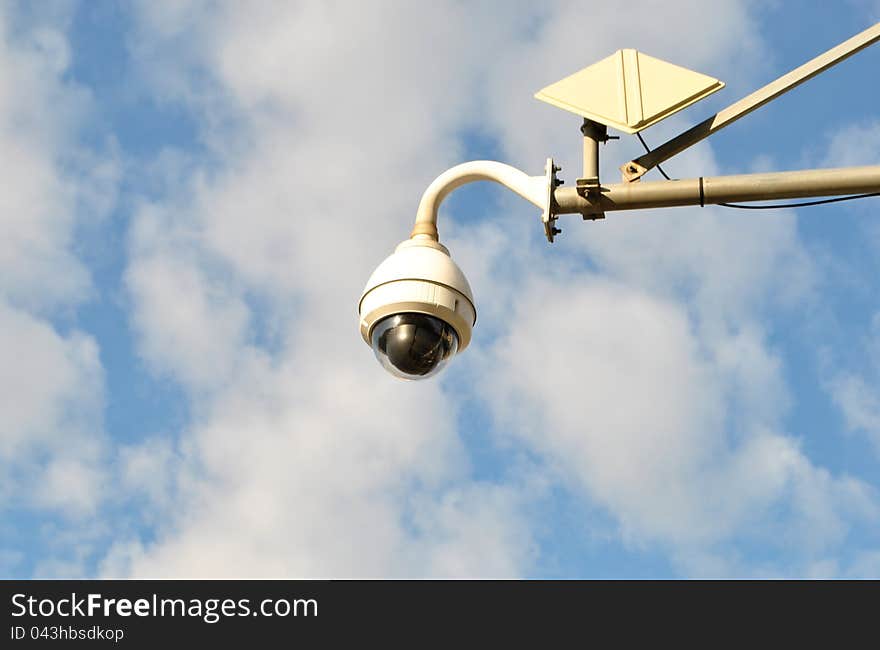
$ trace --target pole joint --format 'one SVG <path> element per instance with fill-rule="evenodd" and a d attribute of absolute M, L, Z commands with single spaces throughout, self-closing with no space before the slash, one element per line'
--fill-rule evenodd
<path fill-rule="evenodd" d="M 576 192 L 591 205 L 599 205 L 599 194 L 601 190 L 599 174 L 599 157 L 598 146 L 600 142 L 604 144 L 610 139 L 607 133 L 607 126 L 584 117 L 583 123 L 580 130 L 583 135 L 583 177 L 576 180 Z M 605 219 L 604 212 L 600 211 L 582 212 L 583 220 Z"/>

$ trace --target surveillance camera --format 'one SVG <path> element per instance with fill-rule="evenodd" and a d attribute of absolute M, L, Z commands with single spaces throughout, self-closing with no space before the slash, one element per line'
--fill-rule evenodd
<path fill-rule="evenodd" d="M 432 239 L 417 236 L 398 245 L 394 253 L 383 261 L 370 277 L 359 303 L 360 329 L 364 341 L 371 346 L 377 358 L 386 370 L 397 377 L 410 380 L 423 379 L 437 374 L 456 353 L 464 350 L 469 343 L 476 316 L 471 289 L 463 273 L 451 258 L 447 249 Z"/>

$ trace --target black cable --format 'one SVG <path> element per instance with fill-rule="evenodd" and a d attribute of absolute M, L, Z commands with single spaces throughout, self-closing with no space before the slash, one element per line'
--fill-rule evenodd
<path fill-rule="evenodd" d="M 772 209 L 779 209 L 801 207 L 806 207 L 865 198 L 880 196 L 880 192 L 866 193 L 805 202 L 765 205 L 750 205 L 727 203 L 721 203 L 715 204 L 720 206 L 729 208 L 753 210 Z M 639 132 L 635 133 L 648 154 L 652 152 Z M 658 163 L 656 168 L 666 180 L 673 180 L 666 173 Z M 701 207 L 703 206 L 702 195 L 702 177 L 700 178 L 701 200 Z"/>
<path fill-rule="evenodd" d="M 880 196 L 880 192 L 874 192 L 870 193 L 866 193 L 805 202 L 768 205 L 750 205 L 721 203 L 715 204 L 725 207 L 731 208 L 755 210 L 766 209 L 775 209 L 801 207 L 805 207 L 832 203 L 864 198 Z"/>
<path fill-rule="evenodd" d="M 641 135 L 640 132 L 635 132 L 638 138 L 644 147 L 647 153 L 651 153 L 650 149 Z M 672 180 L 666 173 L 658 163 L 656 168 L 663 176 L 666 180 Z"/>

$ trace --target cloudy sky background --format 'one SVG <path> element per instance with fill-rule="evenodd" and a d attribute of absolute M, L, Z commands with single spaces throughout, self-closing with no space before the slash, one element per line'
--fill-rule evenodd
<path fill-rule="evenodd" d="M 827 3 L 669 0 L 662 2 L 303 3 L 151 2 L 141 3 L 2 3 L 0 10 L 0 573 L 4 577 L 725 577 L 738 576 L 880 577 L 880 200 L 754 213 L 713 207 L 617 214 L 594 224 L 563 216 L 557 244 L 546 244 L 535 208 L 500 187 L 480 183 L 457 191 L 441 210 L 440 235 L 472 283 L 480 316 L 472 344 L 435 382 L 405 383 L 386 376 L 358 336 L 356 302 L 370 271 L 408 234 L 422 190 L 443 170 L 466 159 L 501 159 L 535 175 L 552 155 L 571 184 L 580 171 L 579 119 L 532 99 L 534 91 L 625 46 L 726 80 L 725 91 L 644 132 L 654 145 L 879 20 L 880 3 L 862 0 Z M 880 163 L 880 47 L 873 47 L 664 165 L 678 177 Z M 637 140 L 627 135 L 603 148 L 603 177 L 617 180 L 617 166 L 640 152 Z"/>

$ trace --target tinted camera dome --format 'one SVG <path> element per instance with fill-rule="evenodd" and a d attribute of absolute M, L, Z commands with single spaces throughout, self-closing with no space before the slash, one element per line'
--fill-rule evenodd
<path fill-rule="evenodd" d="M 410 380 L 424 379 L 438 373 L 455 354 L 458 348 L 458 336 L 452 327 L 440 319 L 426 314 L 416 313 L 403 313 L 386 317 L 377 323 L 373 329 L 371 337 L 372 348 L 377 358 L 386 370 L 398 377 Z"/>

